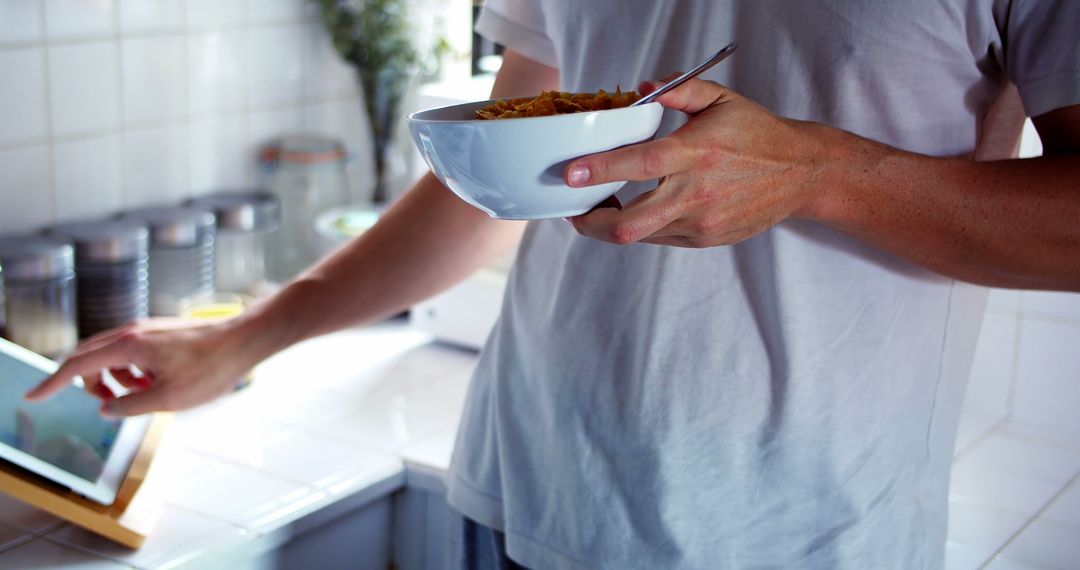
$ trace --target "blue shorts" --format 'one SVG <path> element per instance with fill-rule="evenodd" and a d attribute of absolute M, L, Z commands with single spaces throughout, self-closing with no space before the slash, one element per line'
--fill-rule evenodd
<path fill-rule="evenodd" d="M 526 568 L 511 560 L 507 555 L 505 545 L 505 538 L 503 533 L 469 519 L 454 509 L 450 509 L 449 516 L 447 542 L 448 551 L 445 569 L 450 570 L 520 570 Z"/>

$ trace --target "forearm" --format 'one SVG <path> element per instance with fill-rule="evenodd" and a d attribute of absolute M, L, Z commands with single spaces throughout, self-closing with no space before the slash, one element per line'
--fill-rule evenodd
<path fill-rule="evenodd" d="M 376 226 L 287 285 L 275 296 L 255 308 L 237 326 L 247 329 L 260 359 L 299 341 L 351 326 L 377 322 L 453 285 L 493 259 L 508 253 L 516 245 L 523 227 L 523 223 L 494 220 L 458 199 L 429 173 L 405 196 L 387 212 Z"/>
<path fill-rule="evenodd" d="M 456 197 L 429 173 L 369 231 L 289 284 L 274 297 L 259 305 L 232 324 L 247 341 L 252 364 L 296 342 L 350 326 L 371 323 L 404 310 L 415 303 L 448 288 L 490 261 L 508 253 L 519 241 L 525 223 L 495 220 Z M 492 91 L 493 98 L 557 88 L 558 71 L 507 49 Z"/>
<path fill-rule="evenodd" d="M 960 280 L 993 286 L 1019 288 L 1080 290 L 1080 155 L 979 163 L 961 159 L 934 158 L 902 151 L 826 127 L 813 125 L 830 150 L 820 185 L 815 185 L 813 197 L 799 215 L 818 221 L 937 272 Z"/>

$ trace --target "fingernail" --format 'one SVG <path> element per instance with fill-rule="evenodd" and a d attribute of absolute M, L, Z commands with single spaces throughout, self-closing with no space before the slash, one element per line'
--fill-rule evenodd
<path fill-rule="evenodd" d="M 571 168 L 568 175 L 568 180 L 571 186 L 580 186 L 585 184 L 589 181 L 590 175 L 590 171 L 587 165 L 580 164 L 572 167 Z"/>

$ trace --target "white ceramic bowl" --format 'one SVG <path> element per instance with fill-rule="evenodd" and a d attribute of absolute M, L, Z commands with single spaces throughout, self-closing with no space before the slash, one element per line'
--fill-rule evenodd
<path fill-rule="evenodd" d="M 539 219 L 571 216 L 584 213 L 615 193 L 626 182 L 615 182 L 584 188 L 571 188 L 564 183 L 563 173 L 568 163 L 575 158 L 647 140 L 655 134 L 661 122 L 662 106 L 656 102 L 641 106 L 553 116 L 496 120 L 476 120 L 475 111 L 493 102 L 483 101 L 417 112 L 409 116 L 409 128 L 416 145 L 435 175 L 459 197 L 495 218 L 506 219 Z"/>

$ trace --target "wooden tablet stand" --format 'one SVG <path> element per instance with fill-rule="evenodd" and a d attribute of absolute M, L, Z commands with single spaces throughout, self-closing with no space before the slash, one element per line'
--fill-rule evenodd
<path fill-rule="evenodd" d="M 152 530 L 161 507 L 160 495 L 153 489 L 153 481 L 148 477 L 154 457 L 172 415 L 158 413 L 152 418 L 135 458 L 113 504 L 107 506 L 96 503 L 50 481 L 5 462 L 0 462 L 0 491 L 131 549 L 139 548 Z"/>

